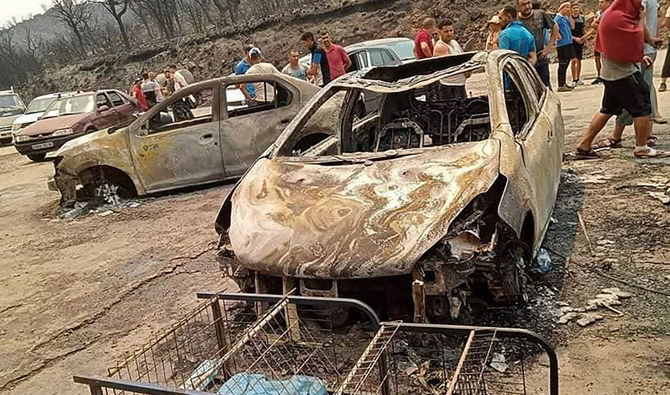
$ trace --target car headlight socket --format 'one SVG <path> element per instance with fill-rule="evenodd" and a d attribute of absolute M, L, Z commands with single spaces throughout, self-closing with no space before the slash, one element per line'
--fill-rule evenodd
<path fill-rule="evenodd" d="M 74 130 L 71 128 L 67 128 L 65 129 L 61 129 L 57 130 L 52 133 L 52 136 L 64 136 L 74 134 Z"/>

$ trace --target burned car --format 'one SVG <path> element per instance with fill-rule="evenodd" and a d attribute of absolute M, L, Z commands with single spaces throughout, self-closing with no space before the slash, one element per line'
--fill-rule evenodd
<path fill-rule="evenodd" d="M 56 153 L 54 178 L 48 186 L 61 192 L 61 204 L 67 207 L 79 200 L 87 200 L 94 196 L 96 190 L 105 185 L 113 186 L 121 197 L 141 196 L 146 194 L 211 183 L 239 177 L 280 134 L 307 101 L 317 92 L 318 88 L 304 81 L 279 74 L 260 74 L 215 79 L 194 84 L 182 89 L 136 118 L 128 127 L 104 129 L 81 137 L 67 143 Z M 269 100 L 252 104 L 240 102 L 238 97 L 231 93 L 240 83 L 253 83 L 264 89 Z"/>
<path fill-rule="evenodd" d="M 558 96 L 544 87 L 532 66 L 517 54 L 505 50 L 488 53 L 468 53 L 355 72 L 328 85 L 300 112 L 270 149 L 251 167 L 224 202 L 216 220 L 216 230 L 221 236 L 220 261 L 244 291 L 281 293 L 293 290 L 298 294 L 356 298 L 390 310 L 404 305 L 417 321 L 460 316 L 465 302 L 484 296 L 488 302 L 510 303 L 522 297 L 526 270 L 538 250 L 546 232 L 560 180 L 564 128 Z M 377 96 L 380 101 L 364 114 L 359 112 L 361 98 Z M 444 84 L 466 82 L 466 96 L 457 95 Z"/>

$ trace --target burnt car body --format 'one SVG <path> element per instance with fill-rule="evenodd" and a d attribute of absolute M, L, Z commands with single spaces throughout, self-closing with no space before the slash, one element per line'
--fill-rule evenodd
<path fill-rule="evenodd" d="M 559 185 L 564 133 L 559 98 L 543 86 L 532 66 L 517 54 L 507 51 L 468 53 L 351 73 L 325 88 L 300 112 L 268 152 L 253 165 L 225 200 L 215 223 L 222 240 L 221 262 L 245 292 L 287 292 L 294 289 L 300 294 L 359 298 L 369 303 L 391 309 L 402 304 L 411 305 L 417 322 L 432 317 L 457 317 L 464 303 L 477 293 L 501 303 L 516 301 L 522 295 L 526 269 L 539 248 L 547 229 Z M 437 93 L 444 82 L 461 75 L 482 79 L 483 95 L 443 98 Z M 367 91 L 381 97 L 376 109 L 361 117 L 355 110 Z"/>
<path fill-rule="evenodd" d="M 45 159 L 47 153 L 56 151 L 67 142 L 87 134 L 121 124 L 127 124 L 135 119 L 134 114 L 137 108 L 133 101 L 125 94 L 116 90 L 100 90 L 93 92 L 85 92 L 59 98 L 50 104 L 38 121 L 18 131 L 14 136 L 15 146 L 18 152 L 34 161 L 41 161 Z"/>
<path fill-rule="evenodd" d="M 318 90 L 317 86 L 280 74 L 259 74 L 220 78 L 189 85 L 147 111 L 126 127 L 99 131 L 70 142 L 56 152 L 54 180 L 48 186 L 61 192 L 61 204 L 67 206 L 91 197 L 92 190 L 103 184 L 112 184 L 118 187 L 121 195 L 136 196 L 217 182 L 238 177 L 272 144 L 301 108 Z M 229 90 L 241 83 L 263 84 L 265 92 L 274 92 L 273 99 L 251 105 L 239 101 Z"/>

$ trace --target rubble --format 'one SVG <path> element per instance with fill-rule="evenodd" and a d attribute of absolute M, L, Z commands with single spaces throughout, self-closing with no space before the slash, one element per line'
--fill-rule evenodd
<path fill-rule="evenodd" d="M 634 294 L 623 291 L 618 288 L 605 288 L 593 299 L 588 300 L 586 307 L 575 308 L 566 304 L 560 305 L 558 310 L 560 315 L 558 323 L 564 325 L 577 319 L 576 323 L 582 327 L 588 326 L 603 319 L 605 318 L 594 312 L 601 308 L 609 310 L 621 316 L 622 312 L 612 307 L 622 305 L 621 299 L 630 299 Z"/>
<path fill-rule="evenodd" d="M 499 353 L 494 353 L 492 356 L 490 364 L 491 368 L 492 368 L 500 373 L 504 373 L 506 372 L 508 368 L 508 363 L 507 365 L 505 357 L 503 354 Z"/>
<path fill-rule="evenodd" d="M 594 313 L 586 313 L 588 314 L 583 314 L 579 320 L 577 320 L 577 324 L 581 327 L 585 327 L 590 325 L 596 322 L 604 319 L 604 317 L 598 314 Z"/>

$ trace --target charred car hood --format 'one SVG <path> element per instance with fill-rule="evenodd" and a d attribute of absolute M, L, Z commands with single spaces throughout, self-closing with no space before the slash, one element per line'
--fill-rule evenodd
<path fill-rule="evenodd" d="M 260 159 L 240 182 L 233 194 L 229 236 L 233 250 L 243 266 L 266 274 L 328 279 L 376 277 L 409 273 L 417 260 L 447 233 L 449 225 L 474 197 L 487 191 L 499 175 L 499 142 L 494 139 L 480 142 L 422 149 L 411 155 L 352 164 L 348 162 L 334 163 L 316 159 L 313 163 L 286 158 Z"/>
<path fill-rule="evenodd" d="M 49 134 L 60 129 L 71 128 L 79 122 L 87 117 L 90 114 L 84 113 L 80 114 L 76 114 L 66 115 L 50 118 L 40 120 L 22 130 L 19 134 L 25 136 L 35 136 L 43 134 Z"/>

